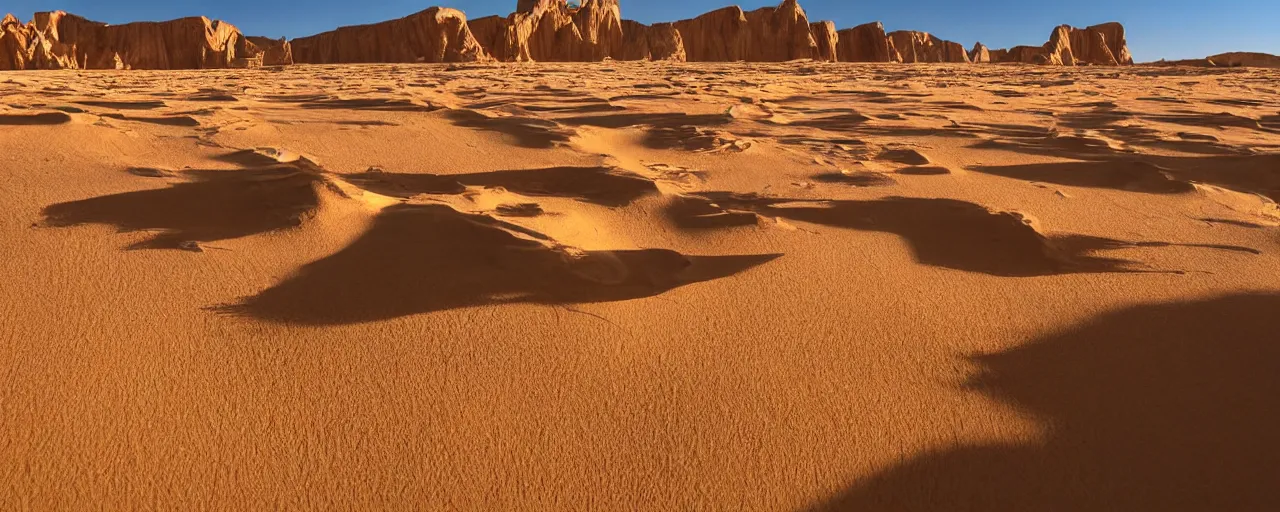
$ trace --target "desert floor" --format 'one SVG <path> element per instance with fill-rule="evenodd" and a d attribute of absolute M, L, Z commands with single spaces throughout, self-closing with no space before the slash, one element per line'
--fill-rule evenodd
<path fill-rule="evenodd" d="M 0 76 L 0 510 L 140 509 L 1001 510 L 1263 510 L 1280 498 L 1280 154 L 1280 75 L 1277 71 L 813 64 L 717 65 L 606 63 L 586 65 L 348 66 L 200 72 L 35 72 Z"/>

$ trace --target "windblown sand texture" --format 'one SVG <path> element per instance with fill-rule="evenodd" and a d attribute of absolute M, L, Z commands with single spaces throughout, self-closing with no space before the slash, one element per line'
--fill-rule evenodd
<path fill-rule="evenodd" d="M 262 70 L 34 72 L 0 74 L 0 510 L 371 510 L 1270 510 L 1280 499 L 1280 336 L 1280 73 L 1264 69 L 606 62 L 581 64 L 295 66 Z"/>

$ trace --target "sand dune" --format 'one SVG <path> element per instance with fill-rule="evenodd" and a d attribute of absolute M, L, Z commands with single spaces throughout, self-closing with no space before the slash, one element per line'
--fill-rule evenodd
<path fill-rule="evenodd" d="M 263 70 L 31 72 L 0 75 L 0 481 L 0 509 L 277 508 L 576 510 L 1263 510 L 1276 501 L 1276 312 L 1280 302 L 1280 76 L 1268 69 L 845 64 L 801 61 L 775 64 L 649 63 L 294 66 Z"/>

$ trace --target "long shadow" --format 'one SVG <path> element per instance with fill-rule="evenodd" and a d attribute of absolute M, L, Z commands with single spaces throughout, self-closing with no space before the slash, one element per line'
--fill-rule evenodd
<path fill-rule="evenodd" d="M 1280 154 L 1238 155 L 1210 157 L 1175 157 L 1147 155 L 1085 161 L 1001 166 L 982 166 L 971 168 L 976 171 L 1010 178 L 1082 187 L 1103 188 L 1162 194 L 1184 193 L 1194 191 L 1193 183 L 1205 183 L 1247 193 L 1258 193 L 1280 202 Z"/>
<path fill-rule="evenodd" d="M 406 99 L 384 98 L 338 99 L 332 99 L 324 98 L 300 103 L 299 107 L 306 109 L 332 109 L 409 112 L 431 112 L 442 108 L 434 106 L 418 104 Z"/>
<path fill-rule="evenodd" d="M 166 103 L 162 101 L 147 100 L 131 101 L 86 100 L 84 101 L 77 101 L 73 103 L 88 106 L 117 109 L 122 110 L 151 110 L 167 107 Z"/>
<path fill-rule="evenodd" d="M 189 116 L 142 117 L 136 116 L 127 116 L 123 114 L 113 113 L 101 114 L 101 117 L 109 118 L 119 120 L 139 122 L 158 125 L 184 127 L 195 127 L 200 126 L 200 122 L 194 118 Z"/>
<path fill-rule="evenodd" d="M 1256 254 L 1256 250 L 1244 247 L 1124 241 L 1079 235 L 1046 236 L 1037 231 L 1016 214 L 991 211 L 977 204 L 955 200 L 894 197 L 872 200 L 811 201 L 710 193 L 701 197 L 686 197 L 670 206 L 667 213 L 676 226 L 683 229 L 719 228 L 755 224 L 754 215 L 777 217 L 839 228 L 892 233 L 903 238 L 911 247 L 917 261 L 927 265 L 1005 277 L 1028 277 L 1076 273 L 1159 272 L 1136 268 L 1133 261 L 1091 255 L 1099 251 L 1149 247 L 1188 246 Z"/>
<path fill-rule="evenodd" d="M 701 127 L 725 125 L 731 123 L 733 118 L 724 114 L 649 113 L 632 113 L 606 115 L 569 117 L 557 119 L 562 123 L 572 126 L 590 126 L 608 128 L 622 128 L 638 126 L 671 127 L 694 126 Z"/>
<path fill-rule="evenodd" d="M 29 114 L 10 114 L 0 115 L 0 126 L 20 126 L 53 125 L 64 124 L 71 121 L 71 117 L 67 113 L 61 112 L 45 112 L 47 113 Z"/>
<path fill-rule="evenodd" d="M 443 205 L 397 205 L 384 210 L 361 238 L 340 252 L 307 265 L 284 281 L 240 303 L 219 308 L 223 312 L 283 323 L 310 325 L 332 325 L 362 323 L 465 307 L 519 303 L 559 305 L 621 301 L 654 296 L 684 285 L 727 277 L 775 259 L 778 255 L 722 256 L 702 257 L 684 255 L 668 250 L 594 251 L 576 256 L 512 234 L 514 226 L 485 216 L 465 214 Z"/>
<path fill-rule="evenodd" d="M 501 187 L 521 195 L 564 197 L 600 205 L 614 207 L 624 206 L 644 196 L 658 193 L 658 188 L 653 181 L 609 167 L 553 167 L 548 168 L 447 175 L 370 172 L 346 176 L 348 180 L 364 189 L 384 195 L 406 198 L 421 194 L 459 194 L 465 192 L 466 186 Z"/>
<path fill-rule="evenodd" d="M 1280 498 L 1280 344 L 1277 340 L 1280 294 L 1243 294 L 1193 302 L 1140 306 L 1104 315 L 1084 324 L 1002 353 L 973 357 L 982 370 L 966 387 L 1041 418 L 1049 428 L 1044 440 L 1036 443 L 979 445 L 925 453 L 854 484 L 847 491 L 811 509 L 822 511 L 1139 511 L 1273 511 Z"/>
<path fill-rule="evenodd" d="M 454 125 L 479 130 L 497 132 L 514 138 L 517 144 L 522 147 L 537 149 L 549 149 L 569 141 L 571 134 L 555 122 L 530 117 L 490 117 L 472 110 L 449 110 L 445 115 Z"/>
<path fill-rule="evenodd" d="M 158 248 L 163 249 L 180 248 L 184 242 L 209 242 L 236 238 L 300 225 L 304 217 L 318 206 L 321 178 L 315 174 L 301 171 L 293 165 L 279 165 L 267 168 L 233 171 L 199 170 L 185 171 L 178 174 L 193 181 L 172 184 L 166 188 L 129 192 L 51 205 L 43 210 L 46 226 L 61 227 L 88 224 L 114 225 L 123 232 L 150 231 L 159 232 L 154 237 L 134 245 L 130 249 Z M 137 175 L 168 176 L 167 172 L 146 173 L 141 170 L 130 170 Z"/>

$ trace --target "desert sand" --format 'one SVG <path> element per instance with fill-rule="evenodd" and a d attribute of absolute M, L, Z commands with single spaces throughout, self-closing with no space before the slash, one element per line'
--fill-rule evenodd
<path fill-rule="evenodd" d="M 34 71 L 0 77 L 0 509 L 880 510 L 1266 510 L 1280 500 L 1280 405 L 1280 210 L 1280 73 L 1266 69 L 1102 68 L 921 64 L 604 62 L 588 64 L 351 65 L 196 71 Z"/>

